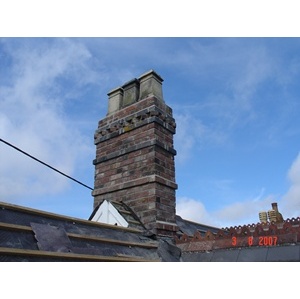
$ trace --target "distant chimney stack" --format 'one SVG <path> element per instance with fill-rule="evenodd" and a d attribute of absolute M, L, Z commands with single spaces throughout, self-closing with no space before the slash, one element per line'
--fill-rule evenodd
<path fill-rule="evenodd" d="M 267 212 L 263 211 L 259 213 L 259 219 L 261 223 L 267 223 L 268 219 L 267 214 Z"/>
<path fill-rule="evenodd" d="M 173 135 L 175 134 L 176 126 L 172 113 L 172 109 L 166 105 L 163 99 L 162 86 L 163 80 L 155 71 L 151 70 L 108 93 L 109 99 L 108 112 L 105 118 L 99 121 L 98 128 L 95 133 L 96 158 L 93 162 L 95 166 L 94 201 L 94 208 L 105 200 L 123 201 L 133 210 L 148 229 L 159 235 L 173 235 L 177 230 L 175 215 L 175 191 L 177 187 L 175 180 L 175 168 L 174 159 L 176 152 L 173 146 Z"/>
<path fill-rule="evenodd" d="M 260 212 L 259 215 L 260 222 L 264 223 L 268 223 L 267 222 L 268 219 L 270 223 L 274 222 L 275 223 L 280 223 L 284 222 L 284 220 L 281 213 L 279 212 L 278 208 L 278 204 L 276 203 L 272 203 L 272 210 L 270 210 L 267 212 Z"/>

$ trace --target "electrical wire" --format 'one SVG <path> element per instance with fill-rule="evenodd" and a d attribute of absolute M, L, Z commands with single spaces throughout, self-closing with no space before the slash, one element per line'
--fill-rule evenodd
<path fill-rule="evenodd" d="M 27 153 L 19 148 L 0 138 L 0 141 L 11 147 L 25 155 L 42 164 L 64 176 L 87 188 L 91 190 L 93 190 L 94 189 L 81 182 L 77 180 L 62 172 L 46 163 Z"/>

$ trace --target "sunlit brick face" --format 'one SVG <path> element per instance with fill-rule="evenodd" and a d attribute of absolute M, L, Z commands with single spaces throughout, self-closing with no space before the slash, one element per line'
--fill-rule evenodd
<path fill-rule="evenodd" d="M 122 201 L 128 205 L 137 215 L 147 228 L 160 235 L 172 235 L 177 229 L 175 218 L 176 210 L 175 192 L 177 188 L 175 181 L 175 172 L 174 157 L 176 153 L 173 146 L 173 137 L 176 127 L 171 108 L 165 104 L 162 95 L 162 78 L 152 70 L 137 79 L 132 80 L 109 93 L 109 109 L 106 117 L 99 121 L 98 128 L 95 133 L 96 157 L 94 161 L 95 169 L 95 181 L 93 194 L 95 207 L 104 200 Z"/>

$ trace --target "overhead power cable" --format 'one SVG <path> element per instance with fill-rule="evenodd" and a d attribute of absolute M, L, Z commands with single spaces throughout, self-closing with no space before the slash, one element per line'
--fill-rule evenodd
<path fill-rule="evenodd" d="M 55 168 L 44 162 L 27 153 L 19 148 L 0 138 L 0 141 L 11 147 L 27 156 L 49 168 L 70 179 L 83 186 L 91 190 L 93 190 L 94 189 L 81 182 L 71 177 Z"/>

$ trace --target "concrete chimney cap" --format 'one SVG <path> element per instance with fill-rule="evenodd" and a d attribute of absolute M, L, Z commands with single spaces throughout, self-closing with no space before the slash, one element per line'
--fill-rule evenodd
<path fill-rule="evenodd" d="M 117 87 L 108 92 L 107 95 L 110 96 L 113 94 L 119 93 L 123 93 L 123 91 L 122 87 L 118 86 L 120 87 Z"/>
<path fill-rule="evenodd" d="M 142 74 L 139 78 L 139 80 L 140 80 L 145 77 L 150 75 L 151 74 L 152 74 L 158 79 L 162 82 L 164 81 L 162 77 L 156 72 L 152 69 Z"/>
<path fill-rule="evenodd" d="M 135 78 L 131 80 L 122 85 L 122 88 L 125 89 L 126 89 L 127 86 L 132 85 L 138 85 L 139 84 L 139 80 Z"/>

